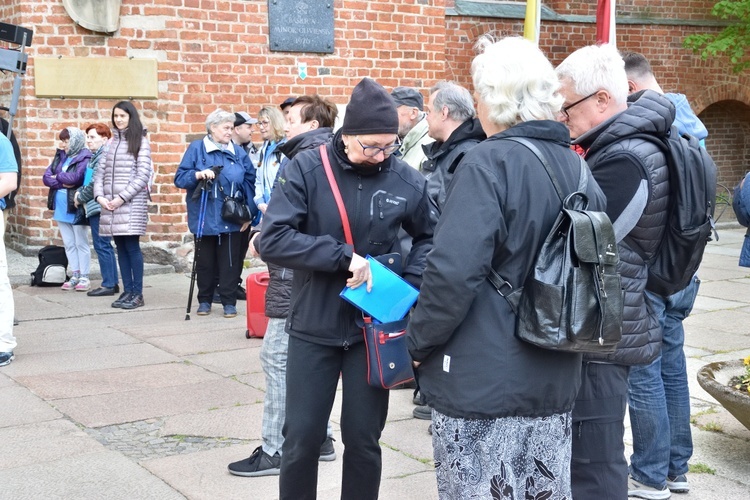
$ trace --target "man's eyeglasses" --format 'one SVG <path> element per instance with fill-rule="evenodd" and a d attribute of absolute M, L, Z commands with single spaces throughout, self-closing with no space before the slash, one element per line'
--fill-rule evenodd
<path fill-rule="evenodd" d="M 401 147 L 401 143 L 397 142 L 388 146 L 384 147 L 372 146 L 367 146 L 363 144 L 357 137 L 356 139 L 357 141 L 362 148 L 364 156 L 369 158 L 377 156 L 379 152 L 383 152 L 384 156 L 388 157 L 395 152 Z"/>
<path fill-rule="evenodd" d="M 563 107 L 562 106 L 561 113 L 565 115 L 565 117 L 569 119 L 569 110 L 588 99 L 596 95 L 599 91 L 599 90 L 596 91 L 578 100 L 573 103 Z"/>

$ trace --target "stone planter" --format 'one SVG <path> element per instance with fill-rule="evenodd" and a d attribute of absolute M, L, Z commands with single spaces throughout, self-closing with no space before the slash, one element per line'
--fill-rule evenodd
<path fill-rule="evenodd" d="M 716 362 L 703 366 L 696 375 L 700 385 L 750 431 L 750 393 L 740 391 L 727 385 L 732 377 L 739 376 L 746 372 L 742 359 L 725 362 Z"/>

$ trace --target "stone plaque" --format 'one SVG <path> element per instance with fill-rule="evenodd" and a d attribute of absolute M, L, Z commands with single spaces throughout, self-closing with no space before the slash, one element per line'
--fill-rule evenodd
<path fill-rule="evenodd" d="M 269 0 L 269 34 L 271 51 L 325 53 L 333 53 L 334 47 L 334 23 L 333 0 Z"/>

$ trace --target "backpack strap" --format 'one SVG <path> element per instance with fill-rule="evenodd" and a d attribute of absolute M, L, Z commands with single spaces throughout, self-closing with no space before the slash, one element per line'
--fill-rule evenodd
<path fill-rule="evenodd" d="M 564 194 L 545 156 L 532 142 L 525 138 L 521 137 L 508 137 L 503 139 L 521 144 L 532 152 L 542 164 L 549 177 L 564 209 L 570 196 Z M 501 276 L 495 269 L 491 269 L 487 278 L 499 294 L 507 300 L 514 313 L 516 313 L 520 293 L 516 293 L 522 289 L 522 285 L 518 287 L 514 288 L 511 283 Z M 577 191 L 585 195 L 588 180 L 586 163 L 580 155 L 574 153 L 578 157 L 580 165 Z"/>

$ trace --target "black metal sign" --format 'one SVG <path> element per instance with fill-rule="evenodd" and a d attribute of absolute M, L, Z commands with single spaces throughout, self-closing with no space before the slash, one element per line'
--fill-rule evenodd
<path fill-rule="evenodd" d="M 271 51 L 324 53 L 333 53 L 334 45 L 334 21 L 333 0 L 269 0 L 268 10 L 269 14 L 269 34 Z"/>

